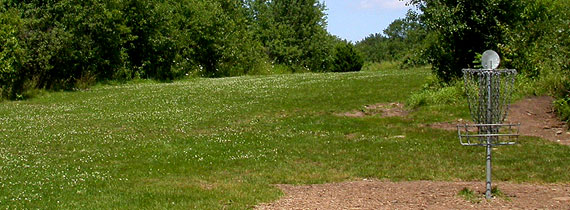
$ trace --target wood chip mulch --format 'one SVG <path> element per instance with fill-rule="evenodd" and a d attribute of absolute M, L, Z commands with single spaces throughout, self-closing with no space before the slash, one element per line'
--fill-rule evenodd
<path fill-rule="evenodd" d="M 363 180 L 348 182 L 299 186 L 287 185 L 276 185 L 286 193 L 283 198 L 272 203 L 261 204 L 255 208 L 260 209 L 570 209 L 570 184 L 546 184 L 542 185 L 532 184 L 492 183 L 504 194 L 488 201 L 484 197 L 485 187 L 483 182 L 450 182 L 428 181 L 393 182 L 374 180 Z M 468 188 L 474 192 L 476 198 L 470 200 L 457 194 L 464 188 Z"/>

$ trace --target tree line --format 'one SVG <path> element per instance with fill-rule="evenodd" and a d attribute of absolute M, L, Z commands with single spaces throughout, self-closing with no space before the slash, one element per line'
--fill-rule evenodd
<path fill-rule="evenodd" d="M 25 98 L 26 91 L 38 89 L 66 90 L 85 87 L 100 81 L 145 78 L 169 81 L 189 74 L 207 77 L 218 77 L 268 73 L 272 71 L 304 72 L 358 71 L 364 62 L 398 61 L 404 67 L 430 64 L 435 75 L 444 83 L 450 83 L 461 77 L 461 68 L 478 68 L 480 53 L 487 49 L 496 50 L 502 57 L 501 68 L 515 68 L 523 75 L 521 79 L 529 82 L 527 87 L 536 84 L 544 86 L 548 93 L 560 99 L 561 107 L 570 107 L 570 43 L 570 5 L 566 0 L 412 0 L 407 2 L 415 7 L 405 17 L 394 21 L 381 33 L 373 34 L 353 45 L 326 32 L 326 6 L 317 0 L 67 0 L 0 0 L 0 98 Z"/>
<path fill-rule="evenodd" d="M 0 93 L 2 98 L 21 99 L 27 90 L 38 89 L 66 90 L 87 86 L 99 81 L 144 78 L 163 80 L 173 80 L 189 74 L 207 77 L 221 77 L 266 72 L 273 68 L 285 69 L 292 72 L 302 71 L 323 72 L 360 70 L 363 60 L 356 52 L 352 44 L 329 34 L 326 30 L 325 6 L 317 0 L 151 0 L 0 0 Z"/>
<path fill-rule="evenodd" d="M 370 62 L 375 62 L 379 63 L 388 61 L 389 62 L 396 62 L 400 63 L 402 68 L 404 68 L 427 65 L 428 61 L 422 53 L 426 47 L 427 42 L 425 40 L 430 34 L 424 25 L 416 18 L 416 14 L 411 11 L 409 11 L 405 18 L 396 19 L 385 29 L 380 33 L 371 34 L 355 44 L 356 49 L 364 56 L 365 61 Z"/>

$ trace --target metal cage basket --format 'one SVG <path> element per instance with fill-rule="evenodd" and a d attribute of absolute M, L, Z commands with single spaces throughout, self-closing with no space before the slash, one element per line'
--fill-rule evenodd
<path fill-rule="evenodd" d="M 519 134 L 520 124 L 503 124 L 508 112 L 509 104 L 511 100 L 514 82 L 517 72 L 513 69 L 463 69 L 465 89 L 468 98 L 470 113 L 475 123 L 470 125 L 457 125 L 458 134 L 461 144 L 466 146 L 507 145 L 517 144 Z"/>

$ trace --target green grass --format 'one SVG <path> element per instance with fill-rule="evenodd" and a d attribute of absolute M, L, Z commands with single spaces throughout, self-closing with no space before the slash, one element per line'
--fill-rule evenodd
<path fill-rule="evenodd" d="M 481 193 L 483 194 L 477 193 L 466 187 L 464 188 L 458 192 L 458 196 L 459 196 L 468 201 L 472 203 L 480 203 L 485 197 L 485 193 Z M 509 196 L 505 194 L 500 190 L 499 190 L 497 186 L 493 186 L 491 190 L 492 197 L 497 198 L 499 198 L 506 201 L 512 201 Z"/>
<path fill-rule="evenodd" d="M 471 202 L 472 203 L 480 203 L 481 201 L 481 196 L 477 194 L 473 191 L 466 187 L 465 187 L 457 194 L 462 197 L 466 200 Z"/>
<path fill-rule="evenodd" d="M 496 198 L 500 198 L 506 201 L 512 201 L 509 196 L 503 193 L 497 186 L 493 186 L 491 190 L 491 192 L 492 196 Z"/>
<path fill-rule="evenodd" d="M 428 69 L 372 71 L 349 73 L 298 74 L 207 79 L 198 78 L 170 83 L 143 81 L 128 84 L 97 86 L 87 91 L 48 93 L 27 101 L 0 102 L 0 208 L 55 208 L 140 209 L 189 208 L 212 209 L 228 208 L 237 209 L 250 208 L 259 203 L 278 199 L 282 194 L 273 184 L 304 184 L 334 182 L 363 178 L 373 178 L 399 181 L 408 180 L 484 180 L 484 148 L 460 146 L 455 132 L 431 129 L 422 124 L 468 116 L 467 106 L 422 106 L 405 118 L 372 116 L 361 118 L 340 117 L 334 114 L 359 109 L 368 104 L 406 101 L 409 93 L 420 89 L 429 73 Z M 521 145 L 498 148 L 494 153 L 493 180 L 517 182 L 570 182 L 569 148 L 535 138 L 523 138 Z"/>

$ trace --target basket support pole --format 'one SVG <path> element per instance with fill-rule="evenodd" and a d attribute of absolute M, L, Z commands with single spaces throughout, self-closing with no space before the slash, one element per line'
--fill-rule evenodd
<path fill-rule="evenodd" d="M 487 135 L 486 140 L 486 193 L 485 193 L 487 200 L 492 198 L 491 190 L 492 164 L 491 160 L 492 144 L 492 137 Z M 491 71 L 487 76 L 486 80 L 487 90 L 487 106 L 486 115 L 487 115 L 486 119 L 488 124 L 493 124 L 492 119 L 493 110 L 492 107 L 492 96 L 493 96 L 491 84 L 492 82 L 493 73 Z M 492 126 L 488 126 L 486 130 L 487 134 L 491 134 L 492 130 L 493 130 Z"/>

